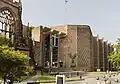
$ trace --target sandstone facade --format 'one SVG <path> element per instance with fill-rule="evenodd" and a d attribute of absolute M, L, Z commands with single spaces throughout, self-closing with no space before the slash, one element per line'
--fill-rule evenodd
<path fill-rule="evenodd" d="M 12 0 L 0 0 L 0 19 L 1 25 L 4 25 L 8 26 L 9 25 L 10 26 L 9 29 L 6 30 L 9 31 L 9 30 L 17 35 L 19 35 L 19 34 L 21 30 L 21 21 L 20 14 L 21 16 L 20 12 L 19 7 L 20 9 L 19 4 L 19 2 L 15 2 Z M 3 19 L 2 15 L 4 11 L 5 13 L 6 11 L 6 16 L 10 17 L 9 18 L 9 19 L 8 21 L 7 17 Z M 7 14 L 7 12 L 9 13 L 11 14 Z M 10 18 L 11 16 L 11 20 Z"/>
<path fill-rule="evenodd" d="M 98 36 L 94 37 L 93 38 L 93 47 L 94 57 L 93 55 L 94 61 L 94 71 L 97 71 L 99 69 L 101 71 L 114 70 L 114 69 L 110 63 L 108 61 L 108 57 L 110 53 L 114 50 L 113 46 L 109 43 L 107 42 L 109 41 L 104 41 L 103 37 L 101 40 Z"/>
<path fill-rule="evenodd" d="M 53 31 L 57 33 L 59 38 L 58 56 L 57 59 L 56 64 L 57 62 L 57 66 L 59 69 L 59 62 L 61 61 L 63 64 L 62 69 L 73 70 L 88 71 L 92 71 L 93 69 L 93 50 L 92 33 L 90 27 L 87 25 L 65 25 L 67 26 L 62 26 L 47 28 L 43 28 L 37 27 L 39 28 L 34 28 L 32 31 L 32 37 L 37 44 L 39 44 L 38 47 L 36 45 L 35 50 L 36 52 L 34 53 L 39 53 L 38 55 L 36 54 L 36 60 L 40 65 L 38 66 L 45 66 L 45 55 L 46 51 L 44 49 L 45 42 L 45 38 L 49 35 L 52 34 Z M 51 59 L 51 52 L 49 49 L 49 52 L 46 52 L 49 54 L 48 58 L 50 62 L 53 62 L 49 59 Z M 54 30 L 51 32 L 49 31 Z M 60 34 L 60 35 L 58 34 L 59 32 Z M 37 58 L 40 57 L 42 58 Z M 42 60 L 39 60 L 40 59 Z M 40 61 L 37 61 L 38 60 Z"/>
<path fill-rule="evenodd" d="M 17 2 L 14 0 L 0 0 L 0 35 L 4 36 L 5 37 L 10 39 L 12 43 L 11 47 L 12 45 L 15 49 L 16 50 L 21 50 L 23 52 L 24 50 L 26 54 L 31 57 L 30 62 L 31 63 L 32 63 L 33 65 L 32 61 L 34 61 L 33 57 L 32 44 L 31 36 L 30 32 L 31 34 L 31 29 L 27 27 L 26 36 L 25 34 L 24 36 L 25 32 L 23 32 L 23 27 L 24 27 L 26 26 L 22 26 L 22 18 L 21 20 L 22 12 L 22 3 L 20 1 L 22 0 L 20 0 Z M 34 64 L 34 66 L 35 64 L 34 62 Z"/>
<path fill-rule="evenodd" d="M 45 27 L 45 28 L 41 26 L 42 27 L 33 28 L 32 33 L 32 37 L 35 42 L 34 49 L 35 47 L 35 58 L 37 63 L 38 61 L 39 66 L 44 67 L 45 67 L 46 63 L 45 58 L 46 60 L 46 56 L 45 53 L 48 54 L 47 59 L 50 62 L 51 68 L 55 68 L 55 66 L 53 66 L 53 64 L 51 60 L 55 58 L 53 57 L 52 58 L 53 53 L 51 54 L 52 51 L 51 50 L 50 51 L 51 47 L 50 45 L 47 51 L 45 51 L 45 39 L 50 35 L 57 34 L 59 38 L 58 54 L 56 56 L 58 61 L 54 62 L 56 64 L 56 68 L 62 69 L 63 71 L 66 70 L 71 70 L 76 71 L 74 70 L 81 71 L 96 71 L 97 69 L 101 69 L 99 70 L 104 71 L 111 67 L 112 67 L 108 62 L 107 57 L 110 52 L 112 52 L 113 48 L 112 46 L 107 44 L 107 43 L 102 40 L 104 39 L 99 39 L 98 37 L 94 37 L 92 34 L 91 29 L 88 25 L 66 25 L 64 26 L 57 26 L 49 28 Z M 62 62 L 63 64 L 63 66 L 61 68 L 59 62 Z M 50 37 L 48 41 L 51 46 L 50 40 L 51 42 Z"/>
<path fill-rule="evenodd" d="M 114 50 L 112 45 L 104 41 L 104 39 L 99 39 L 98 37 L 94 37 L 92 33 L 91 28 L 87 25 L 66 25 L 51 27 L 45 27 L 41 26 L 37 27 L 29 27 L 29 23 L 28 26 L 22 25 L 21 16 L 22 11 L 21 2 L 16 2 L 13 0 L 0 0 L 0 35 L 4 35 L 5 37 L 10 38 L 14 45 L 14 47 L 22 51 L 23 51 L 31 57 L 32 61 L 35 61 L 34 64 L 37 63 L 36 65 L 39 67 L 50 68 L 56 68 L 58 71 L 58 68 L 64 71 L 66 69 L 67 71 L 71 70 L 76 71 L 74 70 L 81 71 L 95 71 L 98 69 L 102 70 L 100 71 L 113 70 L 113 68 L 108 61 L 107 57 L 111 51 L 112 52 Z M 5 18 L 2 16 L 6 16 Z M 9 16 L 9 20 L 8 18 Z"/>

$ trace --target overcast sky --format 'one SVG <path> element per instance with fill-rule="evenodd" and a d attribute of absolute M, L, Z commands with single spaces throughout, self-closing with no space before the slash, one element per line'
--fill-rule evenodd
<path fill-rule="evenodd" d="M 65 0 L 22 0 L 23 4 L 23 23 L 26 24 L 27 24 L 29 21 L 31 25 L 37 26 L 41 25 L 46 26 L 52 26 L 70 24 L 88 24 L 92 29 L 93 35 L 95 35 L 99 34 L 100 37 L 104 37 L 106 39 L 104 40 L 109 40 L 109 42 L 115 43 L 116 38 L 120 36 L 120 0 L 68 0 L 68 2 L 69 3 L 65 4 Z"/>

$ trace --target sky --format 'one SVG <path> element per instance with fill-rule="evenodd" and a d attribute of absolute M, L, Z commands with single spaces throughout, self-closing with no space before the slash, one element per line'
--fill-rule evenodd
<path fill-rule="evenodd" d="M 110 41 L 108 42 L 115 43 L 116 41 L 116 37 L 117 39 L 120 35 L 120 8 L 120 0 L 68 0 L 68 2 L 69 3 L 65 4 L 65 0 L 22 0 L 23 8 L 23 15 L 22 20 L 23 18 L 23 23 L 26 24 L 29 22 L 31 26 L 37 26 L 41 25 L 46 26 L 51 26 L 64 25 L 71 24 L 75 25 L 86 24 L 90 26 L 93 34 L 94 35 L 96 36 L 97 34 L 101 37 L 104 37 L 104 39 Z"/>

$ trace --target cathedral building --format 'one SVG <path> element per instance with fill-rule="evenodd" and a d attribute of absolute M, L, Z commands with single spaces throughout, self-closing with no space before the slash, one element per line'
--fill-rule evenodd
<path fill-rule="evenodd" d="M 34 54 L 35 59 L 38 64 L 38 67 L 51 68 L 51 70 L 56 71 L 59 69 L 61 71 L 100 71 L 112 70 L 112 67 L 108 61 L 107 57 L 111 51 L 112 52 L 114 50 L 112 45 L 106 41 L 105 42 L 103 38 L 101 38 L 93 36 L 90 26 L 86 25 L 61 25 L 63 26 L 45 27 L 41 26 L 32 28 L 32 39 L 34 42 L 34 46 L 35 56 Z"/>
<path fill-rule="evenodd" d="M 40 68 L 50 69 L 52 71 L 100 71 L 113 70 L 113 69 L 112 65 L 108 62 L 107 56 L 114 50 L 113 46 L 109 43 L 98 37 L 93 36 L 90 26 L 86 25 L 65 25 L 50 27 L 45 27 L 41 26 L 37 27 L 29 27 L 29 23 L 28 26 L 22 25 L 22 18 L 21 20 L 22 14 L 22 5 L 21 0 L 15 1 L 17 0 L 0 0 L 0 35 L 10 39 L 13 45 L 11 46 L 15 48 L 15 49 L 25 53 L 31 58 L 29 61 L 30 65 L 33 65 L 39 69 Z"/>
<path fill-rule="evenodd" d="M 93 36 L 90 27 L 87 25 L 67 25 L 63 26 L 59 26 L 47 28 L 48 27 L 41 27 L 43 26 L 37 27 L 32 29 L 32 38 L 35 44 L 34 43 L 35 53 L 35 57 L 36 61 L 40 67 L 50 67 L 54 69 L 54 68 L 62 70 L 69 70 L 88 71 L 92 71 L 93 69 L 93 43 L 92 38 Z"/>

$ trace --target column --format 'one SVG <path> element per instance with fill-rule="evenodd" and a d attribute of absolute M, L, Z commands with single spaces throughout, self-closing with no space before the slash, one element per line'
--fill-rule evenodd
<path fill-rule="evenodd" d="M 50 54 L 49 52 L 50 60 L 50 67 L 52 67 L 53 58 L 53 54 L 52 49 L 53 51 L 52 39 L 52 32 L 50 32 Z"/>
<path fill-rule="evenodd" d="M 44 43 L 43 45 L 44 42 L 43 37 L 44 39 L 44 35 L 43 32 L 44 34 L 43 30 L 43 26 L 40 26 L 40 60 L 39 58 L 40 62 L 40 66 L 42 66 L 43 67 L 45 62 L 44 61 L 44 52 L 43 54 L 44 50 L 43 52 L 44 46 L 43 48 Z"/>
<path fill-rule="evenodd" d="M 61 59 L 60 58 L 60 36 L 61 32 L 59 32 L 58 35 L 58 64 Z M 60 65 L 60 64 L 59 63 L 59 65 Z"/>
<path fill-rule="evenodd" d="M 106 66 L 107 70 L 109 70 L 109 66 L 108 57 L 108 40 L 106 43 L 106 48 L 107 60 L 107 68 Z"/>
<path fill-rule="evenodd" d="M 100 69 L 100 63 L 99 50 L 99 36 L 97 36 L 97 54 L 98 60 L 97 58 L 98 64 L 98 69 Z"/>
<path fill-rule="evenodd" d="M 102 49 L 103 55 L 102 53 L 103 57 L 103 71 L 105 71 L 105 62 L 104 51 L 104 46 L 105 48 L 104 43 L 104 39 L 102 37 Z"/>

